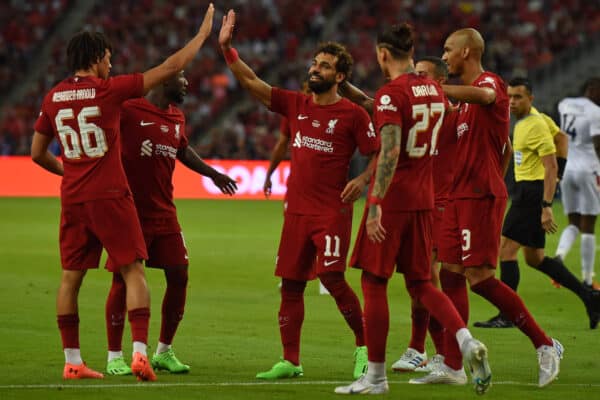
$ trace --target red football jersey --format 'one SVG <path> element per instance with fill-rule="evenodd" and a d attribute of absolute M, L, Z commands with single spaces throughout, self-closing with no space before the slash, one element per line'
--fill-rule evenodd
<path fill-rule="evenodd" d="M 64 174 L 61 185 L 61 199 L 63 203 L 78 203 L 90 200 L 112 198 L 123 196 L 129 189 L 121 162 L 119 134 L 119 120 L 121 105 L 127 99 L 141 96 L 143 92 L 143 74 L 133 74 L 113 77 L 106 80 L 94 77 L 70 77 L 55 86 L 44 98 L 39 116 L 35 124 L 35 131 L 48 136 L 55 136 L 61 145 Z"/>
<path fill-rule="evenodd" d="M 346 99 L 342 99 L 334 104 L 323 106 L 313 103 L 312 96 L 296 92 L 272 88 L 271 110 L 288 118 L 291 136 L 291 168 L 287 184 L 286 203 L 286 212 L 304 215 L 328 215 L 351 211 L 352 204 L 342 203 L 340 195 L 348 181 L 350 159 L 357 148 L 362 154 L 367 155 L 376 152 L 379 148 L 379 142 L 366 111 Z"/>
<path fill-rule="evenodd" d="M 506 149 L 509 138 L 509 102 L 506 85 L 499 76 L 489 72 L 483 72 L 472 84 L 476 87 L 487 87 L 493 89 L 496 93 L 496 99 L 494 103 L 487 105 L 461 103 L 456 123 L 457 145 L 455 174 L 452 198 L 477 198 L 490 196 L 499 197 L 507 197 L 507 192 L 503 177 L 502 162 L 503 154 Z"/>
<path fill-rule="evenodd" d="M 446 101 L 441 88 L 435 81 L 411 73 L 401 75 L 378 90 L 375 97 L 374 110 L 374 117 L 378 133 L 387 124 L 401 126 L 402 132 L 398 164 L 390 185 L 382 203 L 383 211 L 408 211 L 433 209 L 434 203 L 434 195 L 432 171 L 432 155 L 435 151 L 437 138 L 440 132 L 446 108 Z"/>
<path fill-rule="evenodd" d="M 177 107 L 171 105 L 165 110 L 159 108 L 144 98 L 128 100 L 122 105 L 121 124 L 122 161 L 140 218 L 171 218 L 176 217 L 176 211 L 173 199 L 173 189 L 172 178 L 178 151 L 185 149 L 188 145 L 188 141 L 185 135 L 185 116 Z"/>
<path fill-rule="evenodd" d="M 452 188 L 454 176 L 454 168 L 457 139 L 456 138 L 456 120 L 458 113 L 456 110 L 451 112 L 446 112 L 438 136 L 436 149 L 433 154 L 433 178 L 435 203 L 442 203 L 448 200 Z"/>

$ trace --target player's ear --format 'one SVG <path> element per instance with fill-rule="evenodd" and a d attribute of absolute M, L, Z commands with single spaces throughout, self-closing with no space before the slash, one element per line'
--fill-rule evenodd
<path fill-rule="evenodd" d="M 466 59 L 467 58 L 469 57 L 470 52 L 470 48 L 468 47 L 463 47 L 461 52 L 462 58 Z"/>
<path fill-rule="evenodd" d="M 343 82 L 346 78 L 346 74 L 342 72 L 337 72 L 336 75 L 336 83 L 339 84 Z"/>

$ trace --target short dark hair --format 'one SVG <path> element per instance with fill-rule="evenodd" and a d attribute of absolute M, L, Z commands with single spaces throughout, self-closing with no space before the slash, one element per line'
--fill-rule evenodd
<path fill-rule="evenodd" d="M 344 80 L 348 80 L 351 76 L 353 64 L 353 58 L 344 45 L 336 42 L 325 42 L 320 44 L 314 54 L 315 58 L 320 53 L 330 54 L 338 58 L 335 67 L 336 71 L 339 72 L 344 73 L 345 77 Z"/>
<path fill-rule="evenodd" d="M 448 78 L 448 74 L 449 74 L 447 65 L 441 58 L 433 56 L 425 56 L 421 58 L 416 62 L 428 62 L 434 65 L 435 69 L 435 73 L 436 77 L 441 77 Z"/>
<path fill-rule="evenodd" d="M 589 77 L 584 83 L 582 88 L 582 92 L 585 94 L 588 90 L 592 91 L 593 90 L 600 90 L 600 77 Z"/>
<path fill-rule="evenodd" d="M 67 47 L 67 60 L 69 71 L 74 72 L 80 70 L 85 70 L 89 68 L 94 64 L 100 61 L 105 55 L 107 49 L 112 53 L 112 47 L 109 41 L 102 33 L 98 32 L 81 31 L 72 37 Z"/>
<path fill-rule="evenodd" d="M 414 47 L 414 35 L 412 26 L 406 22 L 401 24 L 397 24 L 390 27 L 379 33 L 377 37 L 377 47 L 384 47 L 388 49 L 394 58 L 398 58 L 402 59 L 407 58 Z"/>
<path fill-rule="evenodd" d="M 524 86 L 527 90 L 529 94 L 533 93 L 531 81 L 528 78 L 524 77 L 513 77 L 508 83 L 509 86 L 513 87 L 520 86 Z"/>

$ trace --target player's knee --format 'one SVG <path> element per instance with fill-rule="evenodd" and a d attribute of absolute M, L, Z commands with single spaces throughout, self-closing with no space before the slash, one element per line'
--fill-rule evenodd
<path fill-rule="evenodd" d="M 63 270 L 61 281 L 61 285 L 66 288 L 73 290 L 78 290 L 82 283 L 84 277 L 86 273 L 86 270 L 81 271 L 69 270 Z"/>
<path fill-rule="evenodd" d="M 485 280 L 495 275 L 495 270 L 488 266 L 477 267 L 467 268 L 465 271 L 465 275 L 469 283 L 470 287 L 472 287 Z"/>
<path fill-rule="evenodd" d="M 325 288 L 332 294 L 347 287 L 348 287 L 343 272 L 328 272 L 326 273 L 321 273 L 318 277 Z"/>
<path fill-rule="evenodd" d="M 165 275 L 166 281 L 168 286 L 175 287 L 186 288 L 187 286 L 189 276 L 187 267 L 182 267 L 180 268 L 173 268 L 165 269 Z"/>
<path fill-rule="evenodd" d="M 303 294 L 307 283 L 306 281 L 299 281 L 282 278 L 282 283 L 281 290 L 283 294 L 283 292 L 292 293 L 298 293 Z"/>
<path fill-rule="evenodd" d="M 434 287 L 430 281 L 406 281 L 406 287 L 412 300 L 414 301 L 414 304 L 420 304 L 420 300 L 427 291 L 432 289 Z"/>

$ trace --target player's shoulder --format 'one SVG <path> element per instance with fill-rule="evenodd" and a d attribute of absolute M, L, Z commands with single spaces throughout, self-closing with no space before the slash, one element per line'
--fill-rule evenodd
<path fill-rule="evenodd" d="M 483 71 L 475 80 L 473 83 L 474 86 L 485 87 L 490 87 L 497 91 L 501 89 L 506 92 L 506 84 L 500 76 L 492 72 L 488 71 Z"/>
<path fill-rule="evenodd" d="M 138 97 L 140 98 L 135 98 L 129 99 L 125 101 L 121 104 L 123 109 L 142 108 L 147 108 L 151 103 L 144 97 Z"/>

